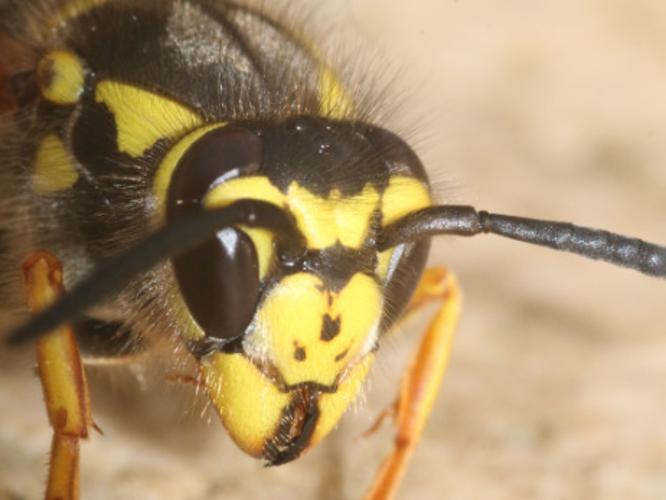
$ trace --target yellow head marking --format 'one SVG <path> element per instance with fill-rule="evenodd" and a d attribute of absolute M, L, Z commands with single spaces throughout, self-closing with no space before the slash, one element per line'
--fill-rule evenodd
<path fill-rule="evenodd" d="M 288 188 L 288 206 L 296 218 L 299 227 L 305 236 L 309 249 L 321 249 L 335 245 L 337 241 L 350 248 L 360 248 L 366 239 L 372 216 L 379 203 L 379 194 L 369 183 L 358 195 L 345 198 L 336 188 L 331 192 L 328 198 L 322 198 L 313 194 L 305 188 L 294 182 Z"/>
<path fill-rule="evenodd" d="M 201 369 L 212 400 L 219 412 L 223 422 L 236 444 L 247 453 L 256 457 L 261 457 L 266 440 L 273 437 L 278 430 L 283 410 L 289 405 L 291 398 L 289 394 L 280 392 L 276 385 L 256 368 L 253 363 L 241 354 L 227 354 L 219 353 L 202 360 Z"/>
<path fill-rule="evenodd" d="M 294 214 L 299 228 L 303 232 L 309 248 L 320 249 L 335 245 L 338 242 L 351 248 L 360 248 L 366 239 L 373 213 L 379 205 L 379 194 L 369 183 L 358 195 L 346 198 L 337 190 L 333 190 L 327 199 L 318 196 L 294 182 L 290 185 L 286 195 L 273 185 L 267 177 L 259 176 L 249 176 L 227 181 L 214 188 L 206 197 L 205 205 L 210 207 L 223 206 L 241 199 L 251 199 L 265 201 L 289 210 Z M 258 252 L 261 277 L 265 274 L 272 252 L 272 237 L 269 231 L 244 229 L 252 238 Z"/>
<path fill-rule="evenodd" d="M 383 195 L 381 203 L 382 211 L 382 225 L 385 227 L 408 214 L 426 207 L 430 206 L 432 202 L 429 190 L 423 183 L 414 178 L 403 176 L 395 176 L 390 178 L 389 185 Z M 386 278 L 391 257 L 393 253 L 393 248 L 378 254 L 378 263 L 375 271 L 380 278 Z"/>
<path fill-rule="evenodd" d="M 267 177 L 259 176 L 248 176 L 230 180 L 217 186 L 208 193 L 205 200 L 205 205 L 212 207 L 221 207 L 242 199 L 248 199 L 264 201 L 278 206 L 283 207 L 286 201 L 285 195 L 277 188 L 273 185 Z"/>
<path fill-rule="evenodd" d="M 190 133 L 178 141 L 167 153 L 156 171 L 153 183 L 153 193 L 156 199 L 160 221 L 163 218 L 166 205 L 166 199 L 170 180 L 181 158 L 194 143 L 204 135 L 212 130 L 226 126 L 225 122 L 202 127 Z"/>
<path fill-rule="evenodd" d="M 367 237 L 373 215 L 378 205 L 379 199 L 379 193 L 369 184 L 364 187 L 360 194 L 350 198 L 344 198 L 340 192 L 336 190 L 332 192 L 330 200 L 334 214 L 338 240 L 345 246 L 352 248 L 361 248 Z"/>
<path fill-rule="evenodd" d="M 202 119 L 195 113 L 185 106 L 169 98 L 129 85 L 115 81 L 105 80 L 97 85 L 95 96 L 97 102 L 105 104 L 114 116 L 117 130 L 118 150 L 136 158 L 141 156 L 161 138 L 174 138 L 202 124 Z"/>
<path fill-rule="evenodd" d="M 56 134 L 48 134 L 41 142 L 38 147 L 35 162 L 35 169 L 33 174 L 32 183 L 34 191 L 38 194 L 46 194 L 65 190 L 71 188 L 78 178 L 79 174 L 75 166 L 74 161 L 62 140 Z"/>
<path fill-rule="evenodd" d="M 370 352 L 355 366 L 346 374 L 343 380 L 338 386 L 337 391 L 333 393 L 322 393 L 319 401 L 320 417 L 311 441 L 310 446 L 314 445 L 320 441 L 333 429 L 349 406 L 355 399 L 374 361 L 374 355 Z"/>
<path fill-rule="evenodd" d="M 430 193 L 427 186 L 420 181 L 411 177 L 403 176 L 392 176 L 389 182 L 389 185 L 383 194 L 382 201 L 383 226 L 385 227 L 400 218 L 410 213 L 430 206 L 432 202 Z"/>
<path fill-rule="evenodd" d="M 212 189 L 207 195 L 204 202 L 206 207 L 222 207 L 240 199 L 251 199 L 265 201 L 278 206 L 285 206 L 286 197 L 265 177 L 252 176 L 229 180 Z M 267 230 L 255 228 L 241 227 L 244 232 L 251 238 L 257 253 L 259 268 L 259 276 L 261 280 L 267 273 L 273 253 L 273 234 Z"/>
<path fill-rule="evenodd" d="M 336 230 L 334 226 L 334 218 L 327 200 L 313 194 L 307 189 L 302 187 L 296 183 L 292 183 L 289 187 L 288 193 L 289 203 L 289 207 L 296 218 L 299 228 L 305 236 L 309 248 L 325 248 L 334 245 L 336 241 Z"/>
<path fill-rule="evenodd" d="M 47 53 L 39 62 L 37 68 L 37 79 L 41 94 L 44 99 L 59 105 L 71 105 L 77 102 L 84 88 L 85 72 L 82 61 L 74 54 L 68 51 L 58 50 Z"/>
<path fill-rule="evenodd" d="M 268 295 L 256 318 L 254 327 L 249 339 L 256 350 L 267 352 L 288 386 L 304 382 L 312 382 L 326 386 L 332 386 L 345 366 L 363 352 L 375 333 L 383 302 L 379 286 L 371 277 L 358 273 L 338 292 L 326 290 L 318 277 L 307 273 L 298 273 L 285 278 Z"/>
<path fill-rule="evenodd" d="M 212 401 L 232 439 L 245 452 L 256 457 L 266 456 L 267 443 L 286 437 L 280 433 L 292 433 L 292 438 L 304 431 L 297 421 L 289 421 L 290 425 L 288 430 L 284 430 L 285 418 L 295 418 L 287 412 L 295 404 L 305 411 L 299 390 L 289 391 L 281 390 L 278 383 L 265 374 L 250 360 L 242 354 L 217 353 L 202 359 L 200 368 Z M 312 447 L 324 438 L 335 426 L 358 393 L 374 360 L 374 355 L 369 353 L 342 375 L 336 391 L 331 393 L 321 392 L 310 392 L 316 399 L 317 420 L 312 433 L 304 446 Z"/>
<path fill-rule="evenodd" d="M 375 271 L 378 276 L 382 279 L 386 278 L 388 272 L 392 254 L 393 254 L 393 249 L 389 249 L 383 252 L 378 253 L 378 257 L 377 264 Z"/>

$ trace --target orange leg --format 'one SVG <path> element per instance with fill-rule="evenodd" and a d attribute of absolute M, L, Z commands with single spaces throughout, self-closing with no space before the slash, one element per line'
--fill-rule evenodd
<path fill-rule="evenodd" d="M 431 411 L 447 366 L 451 350 L 452 342 L 461 309 L 461 295 L 455 276 L 440 267 L 425 271 L 406 314 L 409 314 L 426 303 L 435 300 L 441 303 L 439 310 L 431 321 L 418 349 L 402 379 L 399 395 L 394 407 L 397 430 L 394 449 L 382 465 L 373 484 L 365 496 L 366 500 L 382 500 L 392 498 L 395 494 L 406 469 L 409 460 L 416 447 Z"/>
<path fill-rule="evenodd" d="M 87 438 L 89 426 L 94 426 L 91 416 L 89 397 L 86 381 L 74 335 L 70 327 L 62 327 L 45 336 L 38 342 L 37 349 L 38 370 L 42 385 L 49 421 L 54 433 L 52 443 L 49 476 L 45 498 L 50 499 L 68 500 L 79 498 L 79 440 Z M 27 300 L 33 313 L 42 310 L 56 299 L 62 292 L 62 269 L 58 260 L 53 256 L 45 252 L 35 252 L 25 262 L 23 268 L 27 291 Z"/>

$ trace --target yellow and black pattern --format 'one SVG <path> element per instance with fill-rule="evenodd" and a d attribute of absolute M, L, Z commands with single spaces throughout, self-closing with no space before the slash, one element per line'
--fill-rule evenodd
<path fill-rule="evenodd" d="M 102 261 L 143 239 L 152 231 L 198 213 L 246 200 L 268 203 L 284 212 L 304 239 L 304 254 L 295 259 L 284 254 L 271 230 L 241 226 L 222 230 L 217 236 L 142 277 L 106 307 L 104 321 L 116 321 L 145 335 L 145 329 L 177 336 L 198 359 L 211 398 L 232 437 L 242 449 L 275 465 L 291 460 L 328 434 L 356 395 L 369 370 L 377 343 L 409 300 L 427 256 L 429 242 L 408 243 L 378 253 L 376 242 L 379 232 L 394 221 L 431 203 L 428 181 L 418 158 L 400 138 L 365 121 L 362 99 L 354 103 L 330 66 L 298 35 L 257 9 L 226 1 L 189 0 L 47 1 L 21 2 L 11 0 L 0 3 L 0 31 L 34 55 L 31 71 L 6 70 L 16 111 L 0 117 L 8 131 L 0 148 L 2 175 L 19 201 L 7 220 L 16 220 L 18 212 L 30 216 L 30 230 L 9 225 L 3 231 L 20 236 L 26 247 L 47 247 L 62 258 L 66 276 L 75 282 Z M 7 256 L 0 270 L 8 282 L 19 267 Z"/>

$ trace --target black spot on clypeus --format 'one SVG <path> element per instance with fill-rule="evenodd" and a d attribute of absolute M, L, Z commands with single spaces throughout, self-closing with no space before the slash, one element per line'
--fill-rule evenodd
<path fill-rule="evenodd" d="M 330 315 L 326 314 L 323 319 L 322 327 L 320 335 L 320 339 L 324 341 L 329 341 L 333 339 L 340 333 L 341 321 L 340 315 L 336 319 L 332 319 Z"/>
<path fill-rule="evenodd" d="M 347 356 L 349 349 L 347 349 L 335 356 L 334 360 L 336 363 L 341 361 Z"/>
<path fill-rule="evenodd" d="M 297 361 L 301 362 L 306 360 L 306 352 L 304 348 L 299 346 L 297 346 L 294 351 L 294 359 Z"/>

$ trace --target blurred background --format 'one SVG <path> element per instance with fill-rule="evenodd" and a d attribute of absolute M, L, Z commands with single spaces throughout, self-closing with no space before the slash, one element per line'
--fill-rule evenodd
<path fill-rule="evenodd" d="M 387 87 L 386 124 L 410 139 L 430 171 L 440 200 L 506 213 L 572 221 L 666 243 L 666 3 L 659 0 L 562 0 L 485 2 L 465 0 L 354 0 L 326 2 L 302 2 L 313 12 L 312 24 L 327 46 L 358 55 Z M 403 499 L 666 499 L 666 320 L 666 284 L 629 271 L 484 235 L 468 240 L 445 238 L 434 243 L 432 263 L 454 269 L 465 291 L 465 306 L 451 365 L 432 416 L 398 496 Z M 368 439 L 358 437 L 394 398 L 400 374 L 427 320 L 427 311 L 385 342 L 363 402 L 347 415 L 336 433 L 294 464 L 268 470 L 234 448 L 216 419 L 199 418 L 187 387 L 155 386 L 142 367 L 91 370 L 94 416 L 104 433 L 83 446 L 83 499 L 314 498 L 337 500 L 359 498 L 391 445 L 393 434 L 390 424 Z M 0 498 L 40 498 L 50 439 L 37 379 L 31 375 L 31 352 L 3 353 L 0 363 Z"/>

